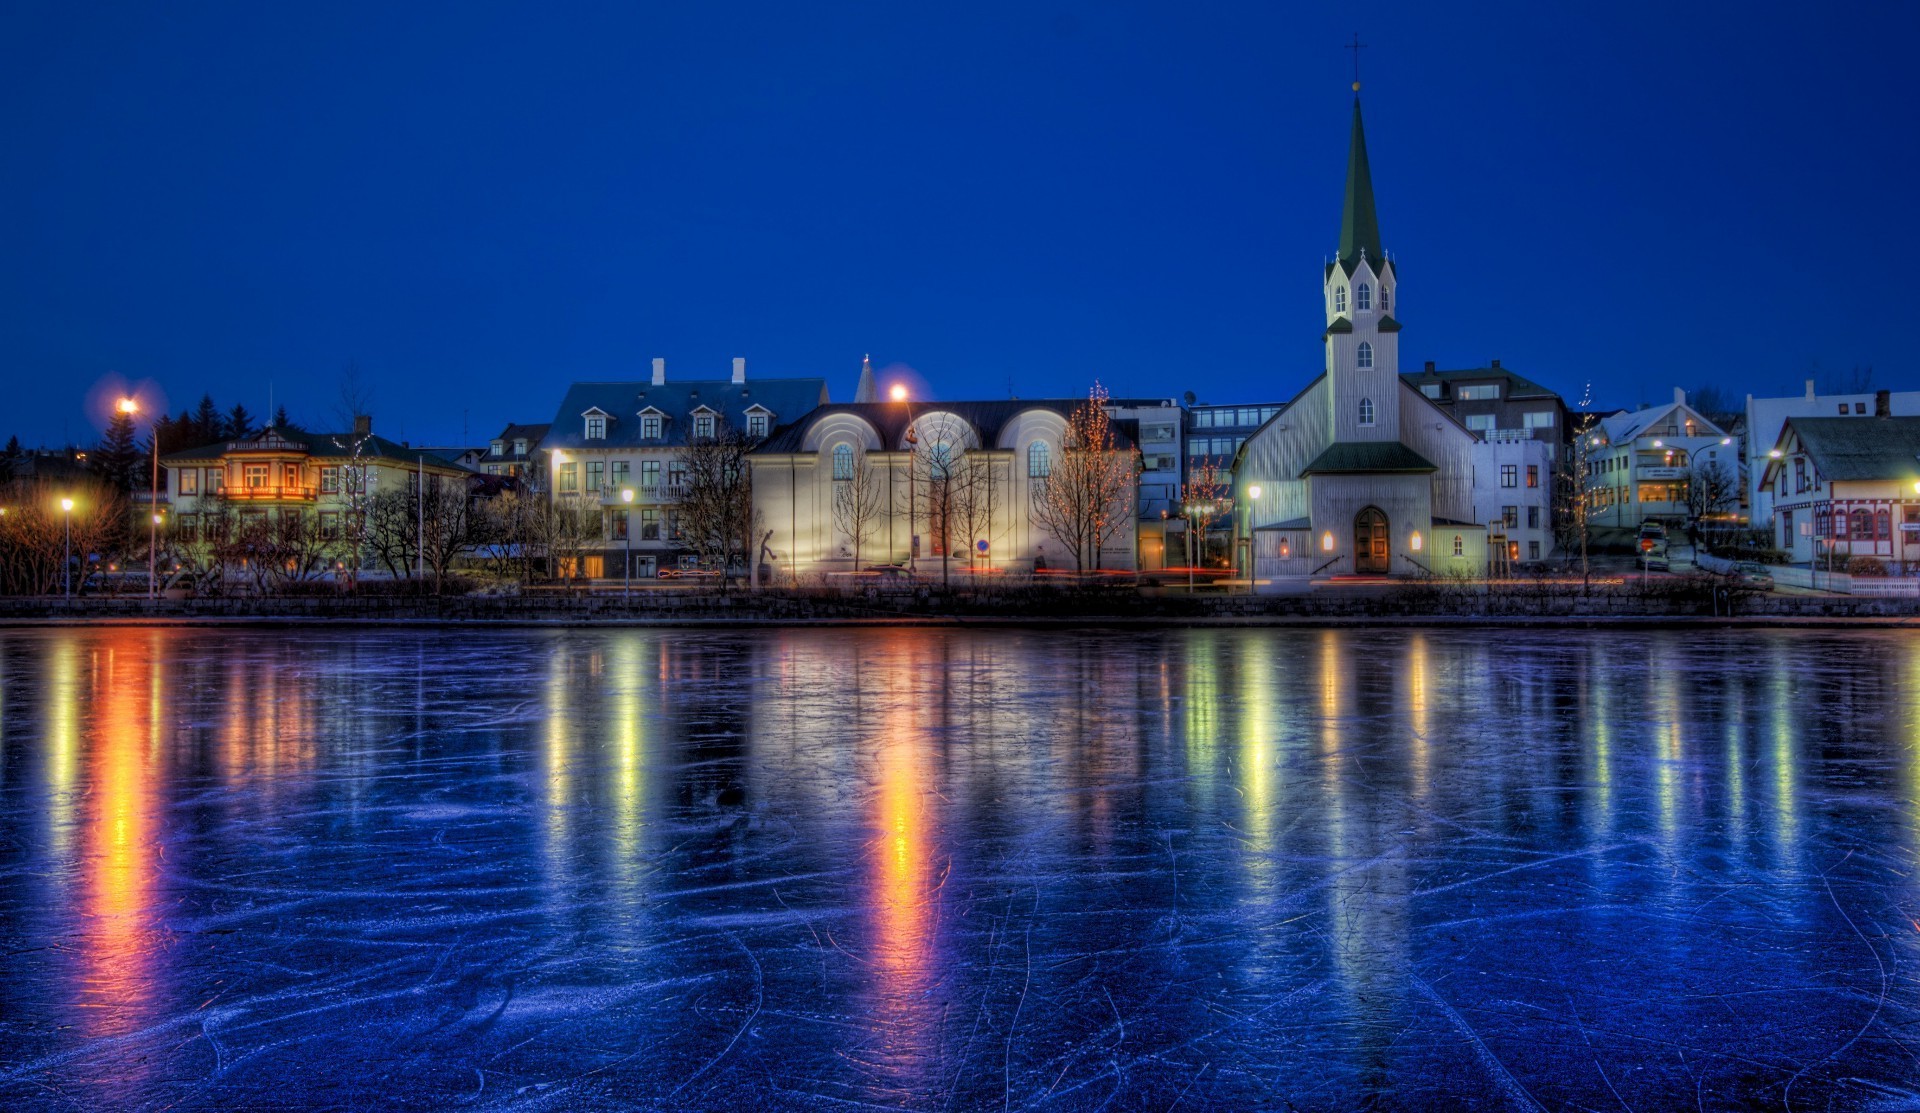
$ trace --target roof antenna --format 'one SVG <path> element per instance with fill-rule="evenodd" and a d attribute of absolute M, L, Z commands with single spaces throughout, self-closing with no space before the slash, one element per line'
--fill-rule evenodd
<path fill-rule="evenodd" d="M 1368 45 L 1361 42 L 1356 31 L 1352 43 L 1343 48 L 1353 51 L 1354 78 L 1352 87 L 1354 92 L 1358 93 L 1361 87 L 1360 76 L 1359 51 Z"/>

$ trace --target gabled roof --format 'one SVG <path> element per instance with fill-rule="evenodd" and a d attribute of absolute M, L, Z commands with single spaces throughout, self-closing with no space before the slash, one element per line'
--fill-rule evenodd
<path fill-rule="evenodd" d="M 1662 423 L 1678 408 L 1692 415 L 1705 428 L 1690 435 L 1724 437 L 1724 431 L 1704 416 L 1682 402 L 1675 401 L 1632 411 L 1623 411 L 1602 419 L 1599 425 L 1608 443 L 1616 445 L 1631 441 Z M 1670 435 L 1679 436 L 1689 435 L 1683 432 Z"/>
<path fill-rule="evenodd" d="M 1435 465 L 1399 441 L 1334 442 L 1301 471 L 1302 476 L 1317 474 L 1345 474 L 1379 472 L 1402 473 L 1430 473 L 1439 470 Z"/>
<path fill-rule="evenodd" d="M 244 441 L 225 441 L 163 455 L 162 462 L 192 463 L 216 460 L 230 453 L 261 452 L 274 451 L 276 441 L 287 450 L 305 453 L 315 459 L 352 459 L 354 434 L 282 430 L 276 428 Z M 446 468 L 462 471 L 469 470 L 445 460 L 430 449 L 409 447 L 377 435 L 370 435 L 360 452 L 362 460 L 381 459 L 415 463 L 422 455 Z M 266 439 L 270 433 L 275 440 Z"/>
<path fill-rule="evenodd" d="M 738 384 L 724 379 L 674 382 L 654 386 L 650 381 L 576 382 L 569 386 L 543 447 L 554 449 L 648 447 L 685 443 L 692 432 L 691 413 L 703 407 L 722 415 L 729 425 L 744 429 L 746 409 L 758 403 L 783 420 L 795 419 L 827 401 L 827 384 L 824 378 L 758 379 Z M 594 406 L 614 415 L 608 423 L 607 436 L 587 441 L 579 415 Z M 668 417 L 664 438 L 642 439 L 638 414 L 651 406 Z"/>
<path fill-rule="evenodd" d="M 826 404 L 779 428 L 755 451 L 766 453 L 803 452 L 808 432 L 822 420 L 837 413 L 858 416 L 876 430 L 883 445 L 891 447 L 901 444 L 908 422 L 908 404 L 894 402 Z M 995 446 L 1005 425 L 1020 414 L 1040 408 L 1069 417 L 1086 399 L 1020 399 L 980 401 L 916 401 L 911 404 L 912 417 L 916 420 L 932 412 L 950 413 L 972 427 L 983 445 Z M 1139 423 L 1115 419 L 1115 448 L 1131 448 L 1134 442 L 1128 430 Z"/>
<path fill-rule="evenodd" d="M 494 439 L 509 443 L 522 439 L 528 441 L 530 446 L 535 445 L 546 435 L 550 427 L 546 422 L 538 424 L 510 424 Z"/>
<path fill-rule="evenodd" d="M 1504 397 L 1513 399 L 1534 398 L 1550 398 L 1559 400 L 1561 396 L 1549 388 L 1503 367 L 1490 367 L 1427 371 L 1412 371 L 1400 372 L 1403 379 L 1417 386 L 1421 383 L 1432 382 L 1454 383 L 1463 381 L 1474 382 L 1491 379 L 1504 379 L 1506 388 Z"/>
<path fill-rule="evenodd" d="M 1788 419 L 1780 440 L 1783 444 L 1797 437 L 1799 448 L 1808 453 L 1822 477 L 1830 481 L 1908 480 L 1920 474 L 1920 417 L 1841 418 L 1837 417 L 1798 417 Z"/>

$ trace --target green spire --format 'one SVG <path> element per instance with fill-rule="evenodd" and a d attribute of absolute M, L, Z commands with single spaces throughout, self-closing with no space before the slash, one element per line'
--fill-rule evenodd
<path fill-rule="evenodd" d="M 1363 248 L 1369 261 L 1377 268 L 1384 257 L 1382 249 L 1366 148 L 1359 99 L 1355 99 L 1338 260 L 1349 269 L 1359 260 Z"/>

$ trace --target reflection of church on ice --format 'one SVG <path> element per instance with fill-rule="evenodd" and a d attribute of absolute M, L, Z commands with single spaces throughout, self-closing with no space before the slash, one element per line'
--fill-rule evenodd
<path fill-rule="evenodd" d="M 1472 469 L 1475 436 L 1400 377 L 1398 366 L 1398 268 L 1382 250 L 1360 113 L 1356 95 L 1338 258 L 1325 268 L 1325 371 L 1247 440 L 1234 466 L 1237 535 L 1251 548 L 1255 578 L 1283 583 L 1290 578 L 1349 574 L 1398 576 L 1485 570 L 1486 526 L 1473 524 Z"/>

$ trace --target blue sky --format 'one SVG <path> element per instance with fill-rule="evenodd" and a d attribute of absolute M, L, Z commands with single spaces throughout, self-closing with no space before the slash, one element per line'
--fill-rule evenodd
<path fill-rule="evenodd" d="M 0 429 L 33 441 L 92 440 L 113 383 L 153 383 L 176 411 L 206 392 L 265 411 L 269 393 L 310 424 L 327 419 L 349 363 L 374 385 L 378 428 L 420 442 L 480 441 L 508 420 L 548 420 L 568 380 L 640 377 L 662 355 L 674 377 L 721 373 L 740 355 L 753 375 L 826 374 L 836 399 L 850 397 L 862 353 L 908 369 L 938 397 L 1080 394 L 1096 376 L 1116 394 L 1262 400 L 1289 397 L 1320 368 L 1320 264 L 1335 246 L 1349 117 L 1350 35 L 1362 35 L 1365 109 L 1383 236 L 1401 266 L 1402 368 L 1503 363 L 1576 397 L 1589 379 L 1600 404 L 1631 405 L 1698 382 L 1771 393 L 1870 364 L 1880 386 L 1919 386 L 1908 329 L 1920 225 L 1912 202 L 1920 83 L 1907 57 L 1920 5 L 1197 5 L 1030 3 L 949 5 L 175 5 L 11 3 L 0 23 L 0 375 L 8 383 Z"/>

